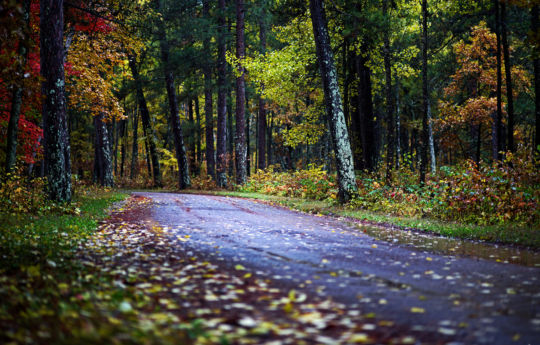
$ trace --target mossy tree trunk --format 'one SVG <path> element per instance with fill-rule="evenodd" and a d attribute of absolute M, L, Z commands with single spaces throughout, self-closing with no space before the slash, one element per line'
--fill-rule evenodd
<path fill-rule="evenodd" d="M 114 183 L 113 174 L 112 156 L 110 147 L 108 130 L 104 120 L 103 114 L 100 114 L 94 117 L 94 134 L 95 132 L 94 141 L 95 148 L 94 171 L 94 178 L 101 186 L 108 187 L 112 187 Z"/>
<path fill-rule="evenodd" d="M 338 194 L 339 199 L 342 203 L 351 199 L 357 192 L 357 188 L 354 170 L 352 154 L 343 110 L 336 69 L 334 63 L 327 26 L 322 0 L 310 0 L 310 7 L 317 55 L 323 83 L 324 96 L 328 121 L 332 138 L 336 160 L 338 184 L 339 189 Z"/>
<path fill-rule="evenodd" d="M 43 78 L 42 90 L 43 98 L 44 159 L 45 171 L 48 181 L 48 197 L 52 200 L 60 202 L 67 202 L 71 201 L 72 192 L 71 179 L 70 149 L 67 125 L 64 67 L 64 50 L 63 33 L 64 25 L 63 0 L 40 0 L 40 48 L 41 74 Z"/>

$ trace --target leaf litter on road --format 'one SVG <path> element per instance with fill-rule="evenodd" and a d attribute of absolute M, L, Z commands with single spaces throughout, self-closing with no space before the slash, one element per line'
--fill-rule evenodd
<path fill-rule="evenodd" d="M 444 343 L 445 338 L 413 331 L 382 322 L 374 326 L 372 318 L 362 312 L 319 296 L 311 296 L 296 290 L 284 290 L 274 285 L 272 279 L 253 272 L 240 263 L 212 263 L 182 248 L 182 243 L 189 240 L 189 235 L 177 236 L 168 228 L 162 228 L 145 215 L 145 210 L 151 201 L 143 197 L 131 197 L 121 211 L 114 212 L 108 220 L 102 224 L 96 236 L 81 249 L 80 259 L 84 265 L 110 277 L 119 286 L 124 286 L 122 297 L 118 304 L 118 314 L 114 316 L 116 322 L 136 322 L 135 326 L 151 332 L 157 337 L 175 337 L 177 333 L 187 334 L 190 341 L 197 344 L 223 343 L 246 344 L 386 344 L 410 343 L 424 337 L 428 343 Z M 105 290 L 99 297 L 94 297 L 97 305 L 111 298 Z"/>

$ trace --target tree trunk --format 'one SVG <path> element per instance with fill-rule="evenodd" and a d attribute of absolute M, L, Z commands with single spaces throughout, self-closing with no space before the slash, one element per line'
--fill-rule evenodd
<path fill-rule="evenodd" d="M 533 54 L 532 56 L 534 72 L 535 101 L 535 133 L 534 148 L 533 148 L 536 153 L 537 158 L 540 158 L 540 42 L 538 41 L 538 37 L 539 5 L 534 5 L 531 11 L 531 30 L 533 34 L 534 39 L 533 46 Z"/>
<path fill-rule="evenodd" d="M 40 48 L 41 74 L 43 78 L 42 90 L 43 98 L 44 159 L 45 170 L 48 181 L 48 195 L 49 199 L 60 202 L 71 202 L 71 171 L 69 137 L 67 127 L 64 69 L 64 56 L 63 33 L 64 23 L 63 0 L 40 0 Z"/>
<path fill-rule="evenodd" d="M 386 169 L 386 179 L 389 184 L 391 177 L 391 171 L 394 165 L 395 134 L 394 99 L 392 92 L 392 79 L 390 43 L 389 39 L 390 31 L 389 26 L 390 18 L 388 12 L 388 0 L 382 0 L 382 9 L 384 18 L 388 21 L 383 34 L 383 54 L 385 74 L 386 113 L 387 125 L 387 146 Z"/>
<path fill-rule="evenodd" d="M 427 117 L 428 125 L 428 140 L 430 155 L 431 171 L 434 175 L 436 172 L 436 160 L 435 149 L 433 133 L 432 124 L 432 115 L 430 102 L 428 100 L 428 119 Z"/>
<path fill-rule="evenodd" d="M 422 137 L 420 149 L 421 149 L 420 158 L 420 184 L 424 184 L 426 179 L 427 161 L 427 149 L 429 137 L 428 121 L 429 111 L 428 77 L 427 63 L 428 59 L 427 55 L 428 53 L 428 35 L 427 18 L 428 14 L 427 9 L 427 0 L 422 0 L 422 82 L 422 106 L 423 110 L 422 123 Z"/>
<path fill-rule="evenodd" d="M 266 106 L 265 101 L 262 95 L 259 95 L 258 100 L 257 140 L 258 160 L 257 169 L 266 169 Z M 264 22 L 264 17 L 265 13 L 263 11 L 262 17 L 259 22 L 259 26 L 260 30 L 259 32 L 260 44 L 261 48 L 260 49 L 262 55 L 265 55 L 266 51 L 266 25 Z M 261 85 L 261 90 L 264 90 L 264 85 L 265 84 Z"/>
<path fill-rule="evenodd" d="M 127 120 L 125 119 L 123 120 L 122 120 L 120 124 L 121 132 L 120 136 L 121 142 L 121 153 L 120 172 L 120 176 L 124 178 L 124 171 L 126 154 L 126 150 L 127 130 Z"/>
<path fill-rule="evenodd" d="M 194 174 L 198 176 L 200 173 L 202 161 L 201 142 L 201 122 L 199 104 L 199 99 L 197 95 L 194 99 L 195 110 L 196 128 L 196 164 L 194 167 Z"/>
<path fill-rule="evenodd" d="M 336 69 L 330 43 L 330 38 L 328 33 L 326 17 L 324 11 L 322 0 L 310 0 L 310 8 L 318 61 L 322 77 L 326 111 L 334 148 L 337 167 L 337 174 L 339 190 L 338 195 L 340 202 L 345 202 L 351 199 L 357 192 L 357 188 L 354 170 L 351 148 L 344 116 Z"/>
<path fill-rule="evenodd" d="M 104 115 L 101 113 L 94 117 L 94 124 L 95 136 L 94 140 L 95 150 L 95 166 L 94 170 L 96 174 L 95 178 L 101 186 L 108 187 L 113 187 L 114 182 L 113 177 L 113 173 L 112 158 L 107 127 L 104 121 Z"/>
<path fill-rule="evenodd" d="M 250 134 L 250 130 L 251 122 L 250 124 L 251 117 L 249 111 L 249 106 L 248 93 L 246 90 L 245 104 L 245 108 L 246 110 L 245 115 L 245 119 L 246 127 L 245 125 L 246 147 L 246 169 L 247 175 L 249 178 L 251 171 L 251 155 Z"/>
<path fill-rule="evenodd" d="M 132 180 L 137 176 L 138 172 L 138 109 L 137 106 L 134 110 L 133 115 L 133 133 L 132 152 L 130 172 L 130 180 Z"/>
<path fill-rule="evenodd" d="M 218 0 L 219 11 L 218 24 L 219 29 L 218 38 L 218 77 L 217 84 L 218 86 L 217 115 L 217 182 L 218 186 L 223 187 L 227 187 L 227 177 L 226 173 L 227 159 L 227 132 L 226 128 L 227 124 L 226 118 L 227 114 L 227 100 L 226 71 L 226 62 L 225 21 L 225 0 Z"/>
<path fill-rule="evenodd" d="M 212 68 L 211 70 L 212 63 L 211 58 L 212 54 L 207 54 L 208 59 L 203 66 L 204 82 L 205 104 L 206 139 L 206 150 L 207 172 L 210 177 L 216 181 L 215 164 L 214 137 L 213 111 L 212 88 Z M 210 20 L 210 7 L 209 0 L 203 0 L 203 17 Z M 203 41 L 203 49 L 206 53 L 211 51 L 210 44 L 210 38 L 207 33 Z"/>
<path fill-rule="evenodd" d="M 273 164 L 272 157 L 273 153 L 272 148 L 272 141 L 273 121 L 273 114 L 271 111 L 270 125 L 269 123 L 267 134 L 267 166 L 271 166 Z"/>
<path fill-rule="evenodd" d="M 375 125 L 373 107 L 372 92 L 371 71 L 368 65 L 369 56 L 365 55 L 367 49 L 363 48 L 364 52 L 356 57 L 356 68 L 359 75 L 359 88 L 357 94 L 358 102 L 360 113 L 361 130 L 360 135 L 362 144 L 363 162 L 363 167 L 369 171 L 375 170 L 376 160 L 375 133 Z"/>
<path fill-rule="evenodd" d="M 505 66 L 506 85 L 507 97 L 507 112 L 508 116 L 507 127 L 507 146 L 508 150 L 512 152 L 515 150 L 514 143 L 514 116 L 513 95 L 512 80 L 511 73 L 512 67 L 510 59 L 508 38 L 507 35 L 508 31 L 506 13 L 506 4 L 503 0 L 500 5 L 501 15 L 501 36 L 502 40 L 503 54 Z"/>
<path fill-rule="evenodd" d="M 247 179 L 247 151 L 245 131 L 246 126 L 245 121 L 245 72 L 244 68 L 240 66 L 239 69 L 240 74 L 236 79 L 236 122 L 235 145 L 236 175 L 236 183 L 240 185 L 244 184 Z M 244 4 L 244 0 L 236 0 L 236 58 L 241 61 L 245 58 L 244 20 L 245 13 Z"/>
<path fill-rule="evenodd" d="M 18 140 L 18 124 L 20 116 L 23 97 L 23 91 L 22 84 L 24 76 L 24 69 L 27 63 L 29 49 L 27 41 L 29 40 L 30 20 L 30 0 L 23 0 L 23 11 L 22 16 L 25 26 L 23 31 L 24 35 L 19 41 L 18 53 L 21 59 L 20 65 L 21 67 L 19 72 L 20 78 L 14 88 L 12 97 L 10 114 L 7 131 L 6 165 L 5 166 L 6 172 L 10 172 L 16 163 L 16 155 Z"/>
<path fill-rule="evenodd" d="M 496 64 L 497 84 L 496 89 L 497 109 L 494 115 L 492 129 L 492 156 L 493 160 L 500 160 L 502 148 L 501 142 L 502 130 L 502 68 L 501 53 L 502 55 L 501 46 L 501 24 L 500 17 L 499 0 L 494 0 L 495 22 L 495 27 L 497 50 Z"/>
<path fill-rule="evenodd" d="M 162 179 L 160 170 L 159 159 L 156 144 L 156 140 L 154 130 L 151 124 L 149 112 L 142 88 L 142 83 L 137 67 L 135 57 L 130 56 L 128 60 L 136 86 L 136 91 L 143 127 L 147 136 L 152 164 L 154 186 L 158 187 L 162 187 Z M 171 91 L 174 95 L 174 82 L 172 73 L 166 73 L 166 82 L 168 95 Z M 173 125 L 173 132 L 178 129 L 177 133 L 181 133 L 178 122 L 178 127 L 176 130 Z"/>
<path fill-rule="evenodd" d="M 167 94 L 169 103 L 169 126 L 171 127 L 174 141 L 177 163 L 179 171 L 179 189 L 185 189 L 191 185 L 189 173 L 189 167 L 185 149 L 184 139 L 180 122 L 178 104 L 174 79 L 174 74 L 169 59 L 169 45 L 163 20 L 158 22 L 159 30 L 161 54 L 165 77 Z M 157 153 L 155 153 L 155 146 L 153 150 L 154 137 L 153 130 L 151 130 L 150 145 L 152 156 L 152 160 L 154 167 L 154 179 L 156 180 L 156 165 L 153 157 L 157 160 Z M 145 108 L 147 113 L 146 102 L 142 108 L 143 124 L 145 123 Z M 163 4 L 159 0 L 159 8 L 162 9 Z M 159 175 L 159 184 L 155 184 L 161 186 L 161 175 Z M 157 170 L 159 174 L 159 162 L 157 162 Z M 150 128 L 148 120 L 148 128 Z"/>
<path fill-rule="evenodd" d="M 191 134 L 188 141 L 188 149 L 189 151 L 188 156 L 189 166 L 194 167 L 195 165 L 195 158 L 196 154 L 195 149 L 196 134 L 195 125 L 193 114 L 193 100 L 190 98 L 187 99 L 186 107 L 187 117 Z"/>

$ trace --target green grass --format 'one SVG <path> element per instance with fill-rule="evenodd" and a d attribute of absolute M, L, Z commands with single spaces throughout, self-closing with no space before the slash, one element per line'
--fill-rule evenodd
<path fill-rule="evenodd" d="M 484 226 L 479 225 L 453 222 L 447 222 L 435 219 L 427 218 L 401 217 L 364 210 L 353 209 L 346 206 L 342 206 L 330 201 L 321 201 L 297 198 L 283 197 L 259 193 L 228 191 L 215 191 L 210 193 L 216 195 L 231 196 L 256 199 L 274 203 L 304 212 L 347 217 L 380 224 L 389 224 L 404 228 L 411 228 L 421 231 L 430 232 L 449 237 L 517 245 L 531 248 L 540 249 L 540 231 L 512 224 Z M 191 193 L 201 193 L 201 191 L 187 191 Z"/>
<path fill-rule="evenodd" d="M 113 202 L 123 200 L 127 195 L 122 193 L 114 192 L 102 192 L 85 190 L 74 197 L 73 206 L 62 211 L 43 212 L 39 215 L 12 213 L 0 213 L 0 259 L 1 269 L 5 270 L 16 269 L 21 266 L 42 264 L 48 260 L 53 260 L 59 258 L 65 259 L 76 247 L 79 242 L 84 240 L 96 229 L 98 221 L 106 216 L 106 210 Z"/>

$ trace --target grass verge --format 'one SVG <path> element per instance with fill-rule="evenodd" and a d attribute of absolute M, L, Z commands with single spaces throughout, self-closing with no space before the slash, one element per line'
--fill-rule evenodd
<path fill-rule="evenodd" d="M 438 234 L 449 237 L 484 241 L 502 244 L 511 244 L 540 250 L 540 229 L 531 229 L 511 224 L 486 226 L 453 222 L 445 222 L 440 220 L 427 218 L 402 217 L 372 212 L 368 210 L 361 210 L 339 205 L 330 201 L 321 201 L 298 198 L 284 197 L 252 192 L 222 191 L 203 192 L 199 191 L 187 191 L 191 193 L 209 193 L 215 195 L 230 196 L 256 199 L 280 205 L 304 212 L 346 217 L 352 218 L 372 223 L 393 225 L 399 227 Z"/>
<path fill-rule="evenodd" d="M 79 276 L 90 273 L 83 270 L 74 255 L 80 244 L 88 240 L 97 228 L 98 222 L 106 216 L 107 210 L 113 203 L 124 199 L 128 195 L 114 191 L 101 191 L 97 189 L 87 189 L 75 195 L 74 202 L 75 207 L 57 208 L 52 212 L 45 204 L 39 214 L 0 213 L 0 330 L 0 344 L 55 344 L 80 343 L 93 343 L 90 339 L 75 336 L 78 329 L 76 322 L 68 323 L 64 322 L 69 316 L 80 315 L 86 312 L 77 307 L 77 299 L 72 292 L 72 283 Z M 91 291 L 93 286 L 80 286 L 81 290 Z M 109 331 L 104 330 L 103 334 L 96 332 L 100 338 Z"/>

